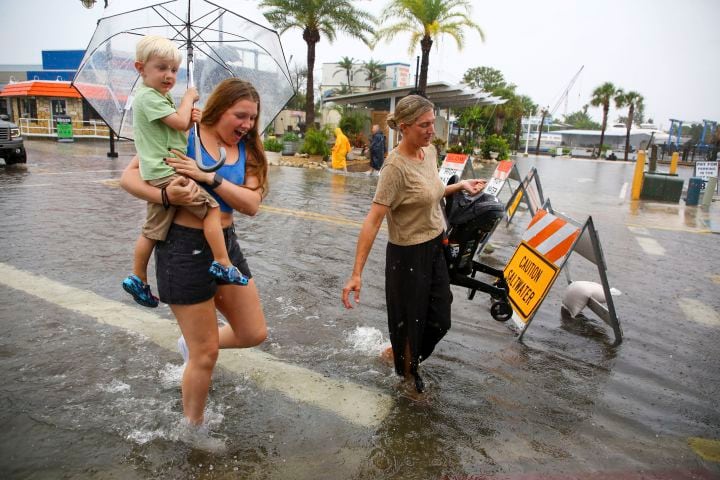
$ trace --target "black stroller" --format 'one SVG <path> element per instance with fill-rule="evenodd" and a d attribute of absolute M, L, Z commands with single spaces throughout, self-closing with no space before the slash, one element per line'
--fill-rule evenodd
<path fill-rule="evenodd" d="M 473 258 L 479 246 L 483 245 L 505 213 L 504 205 L 493 195 L 483 193 L 474 197 L 469 197 L 461 191 L 446 199 L 445 212 L 448 225 L 447 235 L 446 258 L 451 284 L 469 288 L 468 299 L 472 300 L 478 290 L 490 294 L 493 300 L 490 311 L 493 318 L 498 321 L 506 321 L 513 315 L 507 294 L 508 288 L 502 271 L 477 262 Z M 478 271 L 498 278 L 492 285 L 480 281 L 474 278 Z M 447 183 L 451 184 L 457 181 L 456 175 Z"/>

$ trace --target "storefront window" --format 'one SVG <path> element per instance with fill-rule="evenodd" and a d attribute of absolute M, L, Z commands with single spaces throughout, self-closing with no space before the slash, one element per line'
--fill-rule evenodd
<path fill-rule="evenodd" d="M 63 99 L 53 99 L 51 102 L 52 109 L 52 113 L 53 117 L 66 115 L 66 101 Z"/>
<path fill-rule="evenodd" d="M 28 118 L 37 119 L 37 103 L 35 97 L 26 98 L 18 99 L 18 105 L 21 118 Z"/>
<path fill-rule="evenodd" d="M 82 100 L 83 114 L 83 121 L 87 121 L 94 120 L 102 121 L 103 119 L 87 101 L 84 99 Z"/>

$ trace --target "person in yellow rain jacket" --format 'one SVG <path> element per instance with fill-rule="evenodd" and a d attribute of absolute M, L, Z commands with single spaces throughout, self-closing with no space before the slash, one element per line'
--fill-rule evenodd
<path fill-rule="evenodd" d="M 347 170 L 346 155 L 351 151 L 351 146 L 347 136 L 343 134 L 342 130 L 338 127 L 334 131 L 336 139 L 332 151 L 332 168 L 335 169 Z"/>

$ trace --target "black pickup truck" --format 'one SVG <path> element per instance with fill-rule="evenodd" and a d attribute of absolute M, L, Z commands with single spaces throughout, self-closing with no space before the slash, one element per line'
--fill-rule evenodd
<path fill-rule="evenodd" d="M 22 163 L 26 163 L 27 159 L 25 148 L 23 142 L 23 138 L 17 125 L 9 121 L 9 116 L 0 113 L 0 158 L 3 158 L 7 165 Z"/>

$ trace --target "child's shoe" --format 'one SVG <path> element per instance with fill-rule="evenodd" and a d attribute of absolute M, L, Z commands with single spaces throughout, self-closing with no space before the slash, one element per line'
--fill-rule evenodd
<path fill-rule="evenodd" d="M 152 294 L 150 285 L 146 284 L 137 276 L 133 274 L 127 277 L 122 283 L 123 289 L 130 294 L 137 303 L 143 306 L 153 308 L 157 307 L 159 303 L 159 299 Z"/>
<path fill-rule="evenodd" d="M 214 260 L 209 270 L 209 271 L 213 276 L 228 283 L 240 285 L 244 286 L 248 284 L 249 279 L 241 273 L 238 268 L 233 265 L 226 267 Z"/>

